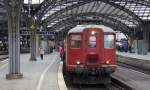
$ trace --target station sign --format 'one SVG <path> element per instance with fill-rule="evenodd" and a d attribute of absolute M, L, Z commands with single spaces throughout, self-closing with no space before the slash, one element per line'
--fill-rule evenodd
<path fill-rule="evenodd" d="M 37 31 L 36 34 L 41 35 L 55 35 L 51 32 L 47 31 Z M 22 31 L 21 30 L 20 35 L 31 35 L 31 31 Z"/>

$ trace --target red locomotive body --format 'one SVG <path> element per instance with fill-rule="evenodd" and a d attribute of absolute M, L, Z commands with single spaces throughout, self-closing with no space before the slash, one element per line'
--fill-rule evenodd
<path fill-rule="evenodd" d="M 73 81 L 75 83 L 94 84 L 99 83 L 110 83 L 110 74 L 114 72 L 116 67 L 116 62 L 115 58 L 116 54 L 115 55 L 116 50 L 115 41 L 115 33 L 112 29 L 102 25 L 78 25 L 78 26 L 70 30 L 67 36 L 67 41 L 66 60 L 66 70 L 69 76 Z"/>

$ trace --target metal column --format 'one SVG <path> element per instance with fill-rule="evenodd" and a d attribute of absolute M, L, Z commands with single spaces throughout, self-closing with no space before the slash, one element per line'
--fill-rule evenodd
<path fill-rule="evenodd" d="M 31 37 L 30 44 L 30 53 L 31 51 L 30 61 L 36 61 L 36 31 L 35 20 L 33 20 L 32 23 L 31 30 L 31 34 L 30 39 Z"/>
<path fill-rule="evenodd" d="M 146 23 L 144 23 L 141 27 L 141 32 L 142 30 L 141 34 L 142 33 L 141 35 L 138 36 L 140 37 L 142 35 L 142 39 L 141 37 L 140 40 L 138 40 L 137 44 L 138 42 L 137 46 L 138 44 L 138 54 L 146 55 L 148 52 L 148 30 L 147 32 L 148 28 Z"/>
<path fill-rule="evenodd" d="M 36 56 L 39 56 L 40 55 L 38 51 L 39 51 L 39 44 L 40 46 L 39 40 L 39 36 L 40 35 L 36 34 Z"/>
<path fill-rule="evenodd" d="M 4 0 L 5 5 L 7 10 L 8 20 L 8 33 L 9 37 L 8 35 L 9 39 L 8 38 L 9 42 L 9 72 L 6 76 L 7 79 L 13 79 L 22 78 L 23 76 L 20 72 L 20 35 L 19 31 L 20 25 L 21 7 L 22 9 L 23 0 Z"/>
<path fill-rule="evenodd" d="M 147 55 L 148 51 L 148 28 L 146 27 L 144 28 L 143 37 L 143 55 Z"/>

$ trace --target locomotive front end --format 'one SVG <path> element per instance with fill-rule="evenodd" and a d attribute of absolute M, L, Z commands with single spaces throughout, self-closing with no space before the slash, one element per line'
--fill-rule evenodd
<path fill-rule="evenodd" d="M 92 84 L 111 83 L 110 74 L 114 72 L 116 67 L 115 58 L 115 34 L 112 32 L 111 32 L 105 28 L 101 27 L 97 28 L 98 27 L 93 27 L 91 28 L 84 28 L 81 33 L 70 33 L 68 36 L 68 42 L 69 40 L 68 46 L 69 44 L 67 51 L 68 49 L 67 68 L 68 72 L 72 78 L 74 83 Z"/>

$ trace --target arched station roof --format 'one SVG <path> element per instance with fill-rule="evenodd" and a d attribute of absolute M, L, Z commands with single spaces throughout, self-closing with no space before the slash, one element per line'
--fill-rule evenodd
<path fill-rule="evenodd" d="M 103 24 L 107 26 L 112 27 L 113 29 L 122 31 L 128 33 L 135 31 L 135 28 L 143 25 L 145 20 L 150 20 L 150 1 L 148 0 L 43 0 L 43 2 L 37 5 L 32 5 L 34 9 L 34 10 L 30 12 L 35 14 L 34 15 L 38 18 L 38 20 L 42 26 L 47 28 L 47 30 L 52 31 L 59 31 L 64 30 L 66 31 L 79 24 L 85 24 L 85 22 L 87 22 L 92 21 L 97 23 L 98 24 Z M 7 21 L 6 15 L 6 11 L 4 7 L 4 0 L 0 0 L 0 21 L 2 22 Z M 22 10 L 23 14 L 29 14 L 27 9 L 28 9 L 29 4 L 24 4 L 24 6 Z M 6 23 L 0 23 L 0 26 L 5 27 L 7 27 Z M 25 17 L 29 15 L 24 15 Z M 35 1 L 33 0 L 28 0 L 31 1 Z"/>
<path fill-rule="evenodd" d="M 133 29 L 131 28 L 141 26 L 144 24 L 144 20 L 149 20 L 150 18 L 150 2 L 147 0 L 44 0 L 41 4 L 37 11 L 36 15 L 41 21 L 42 25 L 47 27 L 49 31 L 50 30 L 54 30 L 52 31 L 64 29 L 66 26 L 67 30 L 69 26 L 71 28 L 78 24 L 83 22 L 83 19 L 96 18 L 97 21 L 101 23 L 99 24 L 104 24 L 113 28 L 127 32 L 132 32 Z M 78 23 L 75 21 L 79 21 Z"/>

